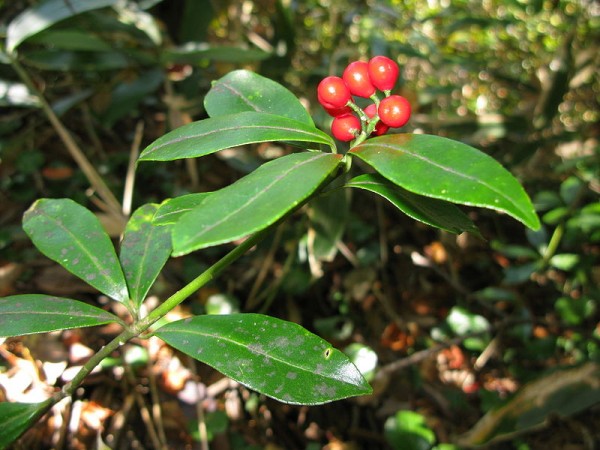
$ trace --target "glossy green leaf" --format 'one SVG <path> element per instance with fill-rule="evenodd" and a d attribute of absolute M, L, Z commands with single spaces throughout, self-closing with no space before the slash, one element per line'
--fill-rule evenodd
<path fill-rule="evenodd" d="M 93 213 L 84 207 L 69 199 L 40 199 L 33 204 L 23 217 L 23 228 L 35 245 L 44 255 L 60 264 L 66 269 L 106 295 L 122 302 L 127 302 L 129 297 L 126 282 L 114 249 L 110 239 Z"/>
<path fill-rule="evenodd" d="M 238 112 L 251 111 L 267 113 L 282 116 L 313 126 L 314 122 L 308 112 L 293 93 L 279 83 L 257 74 L 246 70 L 236 70 L 215 81 L 211 89 L 206 96 L 204 102 L 206 110 L 211 117 L 226 115 Z"/>
<path fill-rule="evenodd" d="M 251 143 L 278 141 L 301 141 L 334 146 L 332 139 L 326 134 L 312 126 L 284 117 L 265 113 L 253 112 L 249 111 L 230 115 L 211 118 L 185 125 L 170 132 L 160 138 L 144 149 L 140 156 L 139 161 L 166 161 L 184 158 L 191 158 L 203 156 L 228 148 Z"/>
<path fill-rule="evenodd" d="M 472 222 L 461 210 L 451 203 L 433 198 L 418 195 L 391 183 L 384 178 L 376 174 L 365 174 L 354 178 L 348 182 L 346 186 L 370 191 L 382 196 L 411 218 L 432 226 L 457 234 L 467 231 L 479 235 L 478 229 Z"/>
<path fill-rule="evenodd" d="M 489 208 L 507 213 L 530 228 L 539 229 L 540 223 L 529 198 L 517 180 L 493 158 L 463 143 L 434 135 L 400 134 L 393 134 L 370 139 L 351 149 L 349 153 L 360 158 L 393 183 L 411 192 L 425 196 L 460 204 Z"/>
<path fill-rule="evenodd" d="M 153 225 L 154 216 L 159 206 L 155 204 L 146 204 L 136 210 L 127 223 L 121 244 L 119 257 L 129 290 L 132 301 L 139 307 L 144 300 L 150 288 L 156 279 L 171 253 L 172 248 L 170 231 L 169 227 Z"/>
<path fill-rule="evenodd" d="M 203 193 L 188 194 L 163 201 L 157 210 L 154 215 L 153 224 L 156 225 L 162 226 L 176 223 L 182 215 L 190 211 L 201 204 L 211 193 L 209 192 Z"/>
<path fill-rule="evenodd" d="M 198 249 L 232 241 L 262 230 L 280 219 L 299 205 L 318 189 L 341 162 L 341 155 L 318 152 L 303 152 L 288 155 L 269 162 L 233 184 L 211 194 L 200 205 L 182 217 L 173 228 L 173 244 L 175 256 L 186 254 Z"/>
<path fill-rule="evenodd" d="M 39 403 L 20 403 L 0 402 L 0 423 L 2 423 L 2 432 L 0 432 L 0 449 L 5 449 L 17 439 L 26 431 L 35 424 L 40 417 L 47 412 L 49 408 L 53 405 L 54 399 L 50 399 Z"/>
<path fill-rule="evenodd" d="M 296 324 L 267 316 L 256 314 L 235 314 L 227 315 L 196 316 L 171 323 L 160 328 L 155 334 L 175 348 L 213 367 L 229 377 L 259 392 L 283 402 L 295 404 L 320 404 L 353 396 L 369 394 L 371 389 L 358 370 L 342 352 L 331 347 L 327 342 Z"/>
<path fill-rule="evenodd" d="M 7 29 L 6 36 L 6 52 L 11 53 L 24 41 L 30 37 L 48 28 L 56 23 L 68 18 L 84 12 L 114 5 L 119 0 L 46 0 L 35 5 L 25 10 L 10 22 Z"/>
<path fill-rule="evenodd" d="M 120 320 L 117 316 L 94 306 L 72 299 L 40 294 L 24 294 L 0 298 L 0 337 L 16 336 L 60 330 L 100 325 L 112 322 L 119 322 Z"/>

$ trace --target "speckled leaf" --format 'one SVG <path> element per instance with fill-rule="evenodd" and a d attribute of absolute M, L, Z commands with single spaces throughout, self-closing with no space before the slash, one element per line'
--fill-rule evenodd
<path fill-rule="evenodd" d="M 181 217 L 172 230 L 174 253 L 176 257 L 198 249 L 232 241 L 264 229 L 279 220 L 299 205 L 321 186 L 341 162 L 341 155 L 319 152 L 302 152 L 288 155 L 266 163 L 253 172 L 233 184 L 211 194 L 200 205 Z"/>
<path fill-rule="evenodd" d="M 60 264 L 66 269 L 106 295 L 122 302 L 128 302 L 128 292 L 126 282 L 114 249 L 110 239 L 93 213 L 84 207 L 69 199 L 40 199 L 34 203 L 24 215 L 23 222 L 23 228 L 35 245 L 44 255 Z"/>
<path fill-rule="evenodd" d="M 334 143 L 331 137 L 313 126 L 286 117 L 257 112 L 242 112 L 235 114 L 215 117 L 191 123 L 178 128 L 168 133 L 157 140 L 144 149 L 140 156 L 139 161 L 166 161 L 187 158 L 201 157 L 224 149 L 252 143 L 278 141 L 298 141 L 329 145 L 333 149 Z"/>
<path fill-rule="evenodd" d="M 505 212 L 532 229 L 539 229 L 540 223 L 529 198 L 517 180 L 493 158 L 463 143 L 433 135 L 401 134 L 394 134 L 370 139 L 351 149 L 349 153 L 360 158 L 393 183 L 414 193 L 455 203 L 483 207 Z"/>
<path fill-rule="evenodd" d="M 96 307 L 76 300 L 65 298 L 39 294 L 25 294 L 0 298 L 0 337 L 10 337 L 68 329 L 100 325 L 112 322 L 120 322 L 119 318 L 108 312 Z"/>
<path fill-rule="evenodd" d="M 308 125 L 315 126 L 311 117 L 295 95 L 286 88 L 274 81 L 252 72 L 245 70 L 236 70 L 215 81 L 211 89 L 206 96 L 204 102 L 206 110 L 211 117 L 226 115 L 238 112 L 249 111 L 264 112 L 290 118 Z"/>
<path fill-rule="evenodd" d="M 408 216 L 429 225 L 457 234 L 466 231 L 479 235 L 479 231 L 469 218 L 453 204 L 448 202 L 415 194 L 391 183 L 384 178 L 376 174 L 365 174 L 354 178 L 348 182 L 345 186 L 366 190 L 380 195 L 389 201 Z"/>
<path fill-rule="evenodd" d="M 173 224 L 177 222 L 181 216 L 199 205 L 212 193 L 208 192 L 204 193 L 188 194 L 166 200 L 161 203 L 154 215 L 153 224 L 161 226 Z"/>
<path fill-rule="evenodd" d="M 172 250 L 170 228 L 163 226 L 158 226 L 153 223 L 154 216 L 158 208 L 158 204 L 146 204 L 135 211 L 127 224 L 121 244 L 119 257 L 127 283 L 132 301 L 139 307 L 144 300 L 148 292 L 170 255 Z"/>
<path fill-rule="evenodd" d="M 20 403 L 0 402 L 0 423 L 2 423 L 2 432 L 0 432 L 0 449 L 5 449 L 17 439 L 39 419 L 54 403 L 54 399 L 50 399 L 39 403 Z"/>
<path fill-rule="evenodd" d="M 320 404 L 353 396 L 369 394 L 371 389 L 358 370 L 341 351 L 333 348 L 324 340 L 296 324 L 267 316 L 256 314 L 200 315 L 163 326 L 155 334 L 172 346 L 188 355 L 213 367 L 229 377 L 259 392 L 283 402 L 295 404 Z"/>

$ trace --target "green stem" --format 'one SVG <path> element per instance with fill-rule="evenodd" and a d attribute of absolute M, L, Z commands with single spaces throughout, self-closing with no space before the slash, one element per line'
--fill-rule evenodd
<path fill-rule="evenodd" d="M 555 254 L 558 249 L 564 233 L 564 224 L 561 224 L 556 227 L 549 242 L 545 252 L 543 256 L 543 263 L 545 267 L 549 264 L 550 260 Z"/>
<path fill-rule="evenodd" d="M 271 227 L 266 229 L 251 236 L 210 267 L 187 285 L 167 299 L 138 323 L 134 327 L 138 334 L 146 330 L 153 324 L 160 319 L 196 291 L 215 278 L 226 268 L 264 238 L 269 233 L 271 233 Z"/>
<path fill-rule="evenodd" d="M 131 327 L 125 330 L 90 358 L 70 382 L 63 387 L 59 399 L 73 394 L 77 388 L 89 373 L 105 358 L 118 348 L 134 337 L 138 336 L 192 294 L 217 276 L 227 267 L 264 238 L 271 231 L 270 227 L 251 236 L 210 267 L 187 285 L 166 300 L 149 314 Z"/>

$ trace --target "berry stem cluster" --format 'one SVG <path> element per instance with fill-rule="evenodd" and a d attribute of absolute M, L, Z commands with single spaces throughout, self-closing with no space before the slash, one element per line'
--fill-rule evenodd
<path fill-rule="evenodd" d="M 393 95 L 392 90 L 397 82 L 399 74 L 399 67 L 394 61 L 384 56 L 375 56 L 367 62 L 363 61 L 355 61 L 349 64 L 344 71 L 342 77 L 328 76 L 319 83 L 317 90 L 318 101 L 333 118 L 331 129 L 333 136 L 340 141 L 348 142 L 352 141 L 351 146 L 357 145 L 372 135 L 377 136 L 385 134 L 391 128 L 400 128 L 408 122 L 411 114 L 411 106 L 407 99 L 399 95 Z M 354 102 L 353 97 L 369 98 L 374 102 L 363 109 Z M 378 91 L 384 94 L 384 98 L 380 100 Z"/>

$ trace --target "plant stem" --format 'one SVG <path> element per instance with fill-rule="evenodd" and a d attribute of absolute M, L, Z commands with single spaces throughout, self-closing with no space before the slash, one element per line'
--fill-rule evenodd
<path fill-rule="evenodd" d="M 137 335 L 133 329 L 129 328 L 120 333 L 120 334 L 97 352 L 87 361 L 73 379 L 63 387 L 61 395 L 63 397 L 69 396 L 73 394 L 77 388 L 85 378 L 103 359 L 107 357 L 115 350 Z"/>
<path fill-rule="evenodd" d="M 134 328 L 139 333 L 147 330 L 150 326 L 163 317 L 176 306 L 196 291 L 219 275 L 222 271 L 265 237 L 272 231 L 272 226 L 251 236 L 235 248 L 193 280 L 166 300 L 139 322 Z"/>
<path fill-rule="evenodd" d="M 19 62 L 16 56 L 8 55 L 11 61 L 11 65 L 28 88 L 39 100 L 40 106 L 67 149 L 87 178 L 91 185 L 108 207 L 110 212 L 117 217 L 122 218 L 120 204 L 110 189 L 79 147 L 68 130 L 62 123 L 49 104 L 42 93 L 37 87 L 26 70 Z"/>
<path fill-rule="evenodd" d="M 72 395 L 79 385 L 100 362 L 118 348 L 134 337 L 138 336 L 145 331 L 153 324 L 196 291 L 219 275 L 222 271 L 265 237 L 272 231 L 270 227 L 251 236 L 228 253 L 187 285 L 166 300 L 149 314 L 131 327 L 125 330 L 91 357 L 71 381 L 62 388 L 60 398 Z"/>

